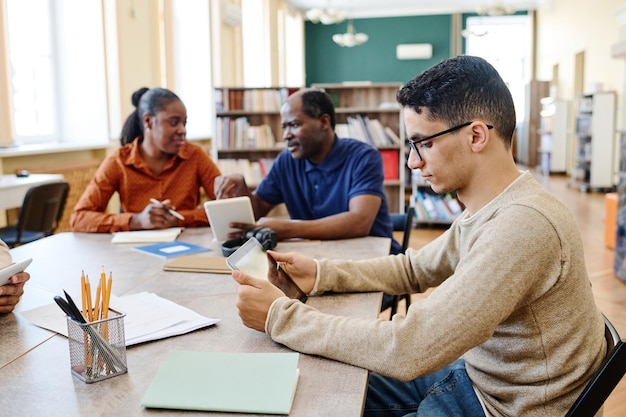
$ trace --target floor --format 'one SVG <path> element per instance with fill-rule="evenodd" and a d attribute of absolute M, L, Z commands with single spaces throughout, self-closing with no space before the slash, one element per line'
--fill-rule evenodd
<path fill-rule="evenodd" d="M 605 244 L 604 234 L 605 220 L 605 193 L 583 192 L 578 188 L 568 184 L 568 178 L 563 175 L 545 175 L 535 172 L 533 173 L 543 186 L 554 194 L 569 207 L 577 221 L 584 241 L 585 258 L 589 275 L 598 306 L 616 327 L 622 338 L 626 338 L 626 284 L 613 275 L 613 250 L 608 248 Z M 626 416 L 626 377 L 619 384 L 605 403 L 604 417 L 621 417 Z M 410 242 L 410 246 L 414 248 L 423 246 L 443 232 L 442 228 L 419 228 L 412 230 Z M 402 234 L 400 233 L 395 237 L 400 238 Z M 402 305 L 398 311 L 403 312 Z M 421 296 L 414 296 L 415 300 Z"/>

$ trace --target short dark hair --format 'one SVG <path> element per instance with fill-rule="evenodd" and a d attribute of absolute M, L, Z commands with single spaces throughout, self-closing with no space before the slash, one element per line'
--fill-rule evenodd
<path fill-rule="evenodd" d="M 132 94 L 131 101 L 135 109 L 127 118 L 122 128 L 120 139 L 121 146 L 132 142 L 135 138 L 143 136 L 143 129 L 142 118 L 144 114 L 156 115 L 156 113 L 164 109 L 167 105 L 173 101 L 180 101 L 180 99 L 176 94 L 169 90 L 164 88 L 154 88 L 150 89 L 146 87 L 142 87 Z"/>
<path fill-rule="evenodd" d="M 446 122 L 450 127 L 478 119 L 493 125 L 496 132 L 502 137 L 506 144 L 510 147 L 516 124 L 516 117 L 513 99 L 509 89 L 494 67 L 481 57 L 462 55 L 447 59 L 429 68 L 404 85 L 396 94 L 397 101 L 404 107 L 408 107 L 421 114 L 422 108 L 427 108 L 431 119 Z"/>
<path fill-rule="evenodd" d="M 324 114 L 328 114 L 330 118 L 331 128 L 335 130 L 336 119 L 334 106 L 331 98 L 325 91 L 317 89 L 311 89 L 306 91 L 301 95 L 302 104 L 301 108 L 303 113 L 312 118 L 319 118 Z"/>

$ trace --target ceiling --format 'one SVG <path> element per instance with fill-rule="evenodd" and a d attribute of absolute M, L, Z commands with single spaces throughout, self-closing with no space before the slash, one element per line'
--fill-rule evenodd
<path fill-rule="evenodd" d="M 358 18 L 400 16 L 416 15 L 445 14 L 469 12 L 476 12 L 480 6 L 498 5 L 513 6 L 519 10 L 535 10 L 542 0 L 423 0 L 286 0 L 290 5 L 297 9 L 305 11 L 311 8 L 318 8 L 322 9 L 333 8 L 347 13 L 348 17 Z"/>

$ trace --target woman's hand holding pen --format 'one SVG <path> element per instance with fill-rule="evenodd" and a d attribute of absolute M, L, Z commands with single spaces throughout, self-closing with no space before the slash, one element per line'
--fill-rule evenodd
<path fill-rule="evenodd" d="M 29 272 L 20 272 L 10 278 L 10 283 L 2 286 L 0 286 L 0 314 L 10 313 L 19 301 L 24 292 L 24 283 L 29 280 L 30 276 Z"/>
<path fill-rule="evenodd" d="M 151 202 L 147 205 L 141 213 L 137 213 L 132 216 L 129 226 L 131 230 L 139 230 L 160 229 L 179 226 L 179 219 L 172 214 L 173 207 L 169 205 L 169 200 L 164 200 L 160 202 L 158 200 L 157 203 Z"/>

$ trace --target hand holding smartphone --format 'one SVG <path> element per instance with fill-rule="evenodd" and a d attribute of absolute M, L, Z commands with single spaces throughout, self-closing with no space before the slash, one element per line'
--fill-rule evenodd
<path fill-rule="evenodd" d="M 227 258 L 227 263 L 229 267 L 235 270 L 240 270 L 245 273 L 259 279 L 267 279 L 271 283 L 282 290 L 288 297 L 299 300 L 304 303 L 307 299 L 307 295 L 300 288 L 292 279 L 265 250 L 255 237 L 246 241 L 243 245 Z"/>
<path fill-rule="evenodd" d="M 304 303 L 307 301 L 307 296 L 293 280 L 277 263 L 273 257 L 268 252 L 267 257 L 269 263 L 268 280 L 274 285 L 281 289 L 289 298 L 296 299 Z"/>
<path fill-rule="evenodd" d="M 1 269 L 0 270 L 0 286 L 5 285 L 10 283 L 9 279 L 13 276 L 19 273 L 24 271 L 32 261 L 32 258 L 29 258 L 19 262 L 13 263 Z"/>

